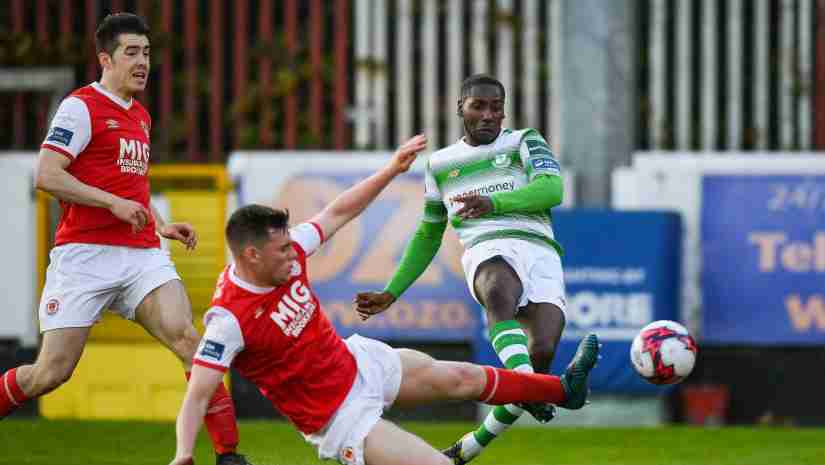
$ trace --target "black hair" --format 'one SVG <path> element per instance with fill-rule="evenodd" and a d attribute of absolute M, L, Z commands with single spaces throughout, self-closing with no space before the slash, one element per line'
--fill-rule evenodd
<path fill-rule="evenodd" d="M 267 206 L 252 204 L 236 210 L 230 217 L 225 230 L 226 237 L 230 247 L 235 253 L 239 253 L 248 244 L 261 244 L 269 240 L 271 229 L 286 231 L 289 223 L 289 214 L 288 210 L 275 209 Z"/>
<path fill-rule="evenodd" d="M 473 87 L 481 85 L 492 85 L 498 87 L 500 93 L 503 100 L 505 97 L 505 89 L 502 83 L 493 76 L 486 74 L 476 74 L 471 76 L 470 76 L 464 80 L 461 86 L 461 92 L 460 96 L 461 100 L 465 99 L 469 94 Z"/>
<path fill-rule="evenodd" d="M 95 45 L 97 53 L 105 52 L 112 57 L 119 44 L 118 37 L 122 34 L 132 34 L 148 36 L 150 31 L 149 27 L 145 20 L 140 16 L 130 13 L 121 12 L 107 15 L 99 25 L 95 33 Z"/>

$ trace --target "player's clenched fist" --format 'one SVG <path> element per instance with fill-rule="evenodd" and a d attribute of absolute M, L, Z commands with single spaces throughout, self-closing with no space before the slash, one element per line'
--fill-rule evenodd
<path fill-rule="evenodd" d="M 139 203 L 128 199 L 118 198 L 109 209 L 114 216 L 123 221 L 132 225 L 132 230 L 136 233 L 142 230 L 148 222 L 150 215 L 149 210 Z"/>
<path fill-rule="evenodd" d="M 362 320 L 366 320 L 372 316 L 382 312 L 389 308 L 396 299 L 393 295 L 385 291 L 383 292 L 366 292 L 358 293 L 354 300 L 355 309 L 358 313 Z"/>
<path fill-rule="evenodd" d="M 197 244 L 197 234 L 194 228 L 189 223 L 168 223 L 159 228 L 158 233 L 164 238 L 172 240 L 177 240 L 184 244 L 188 250 L 194 250 Z"/>
<path fill-rule="evenodd" d="M 471 195 L 458 196 L 453 199 L 456 202 L 462 203 L 463 205 L 460 209 L 456 211 L 455 215 L 463 219 L 473 219 L 482 217 L 492 212 L 494 207 L 491 199 L 487 196 L 480 196 L 476 194 L 469 194 Z"/>
<path fill-rule="evenodd" d="M 399 146 L 394 155 L 391 164 L 397 173 L 402 173 L 407 171 L 415 160 L 418 153 L 426 148 L 427 142 L 426 136 L 422 135 L 416 135 Z"/>

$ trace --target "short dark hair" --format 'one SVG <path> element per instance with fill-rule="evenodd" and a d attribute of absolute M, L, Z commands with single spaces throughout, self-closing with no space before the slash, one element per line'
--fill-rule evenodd
<path fill-rule="evenodd" d="M 288 210 L 275 209 L 264 205 L 251 204 L 236 210 L 231 216 L 227 224 L 225 232 L 230 248 L 236 253 L 240 253 L 245 246 L 249 244 L 259 245 L 269 240 L 271 229 L 286 231 L 289 223 L 289 214 Z"/>
<path fill-rule="evenodd" d="M 461 86 L 461 92 L 460 97 L 462 100 L 467 97 L 473 87 L 481 85 L 492 85 L 498 87 L 503 100 L 505 97 L 505 89 L 502 83 L 493 76 L 486 74 L 476 74 L 471 76 L 470 76 L 464 80 Z"/>
<path fill-rule="evenodd" d="M 130 13 L 121 12 L 107 15 L 99 25 L 95 33 L 95 44 L 97 53 L 105 52 L 110 55 L 113 55 L 119 44 L 118 37 L 122 34 L 135 34 L 148 36 L 150 31 L 149 27 L 145 20 L 140 16 Z"/>

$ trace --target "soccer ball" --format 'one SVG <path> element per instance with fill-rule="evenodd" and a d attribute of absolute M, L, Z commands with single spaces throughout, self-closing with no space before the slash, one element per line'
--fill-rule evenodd
<path fill-rule="evenodd" d="M 698 351 L 696 343 L 685 327 L 676 322 L 667 320 L 659 320 L 651 323 L 644 327 L 634 339 L 630 351 L 630 356 L 633 366 L 637 373 L 651 383 L 657 385 L 676 384 L 685 379 L 693 369 Z"/>

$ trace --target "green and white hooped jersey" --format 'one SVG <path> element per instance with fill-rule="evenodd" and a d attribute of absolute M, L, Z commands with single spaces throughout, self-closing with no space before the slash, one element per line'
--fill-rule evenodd
<path fill-rule="evenodd" d="M 561 255 L 562 249 L 555 240 L 549 212 L 492 214 L 484 218 L 464 220 L 454 215 L 464 204 L 453 200 L 459 196 L 473 193 L 488 196 L 498 192 L 512 191 L 525 186 L 536 176 L 542 174 L 560 176 L 560 167 L 545 139 L 534 129 L 511 130 L 503 128 L 498 137 L 490 144 L 474 147 L 461 140 L 430 155 L 425 172 L 425 208 L 424 221 L 441 223 L 448 219 L 456 230 L 460 241 L 466 250 L 484 240 L 510 237 L 528 240 L 552 246 Z"/>

